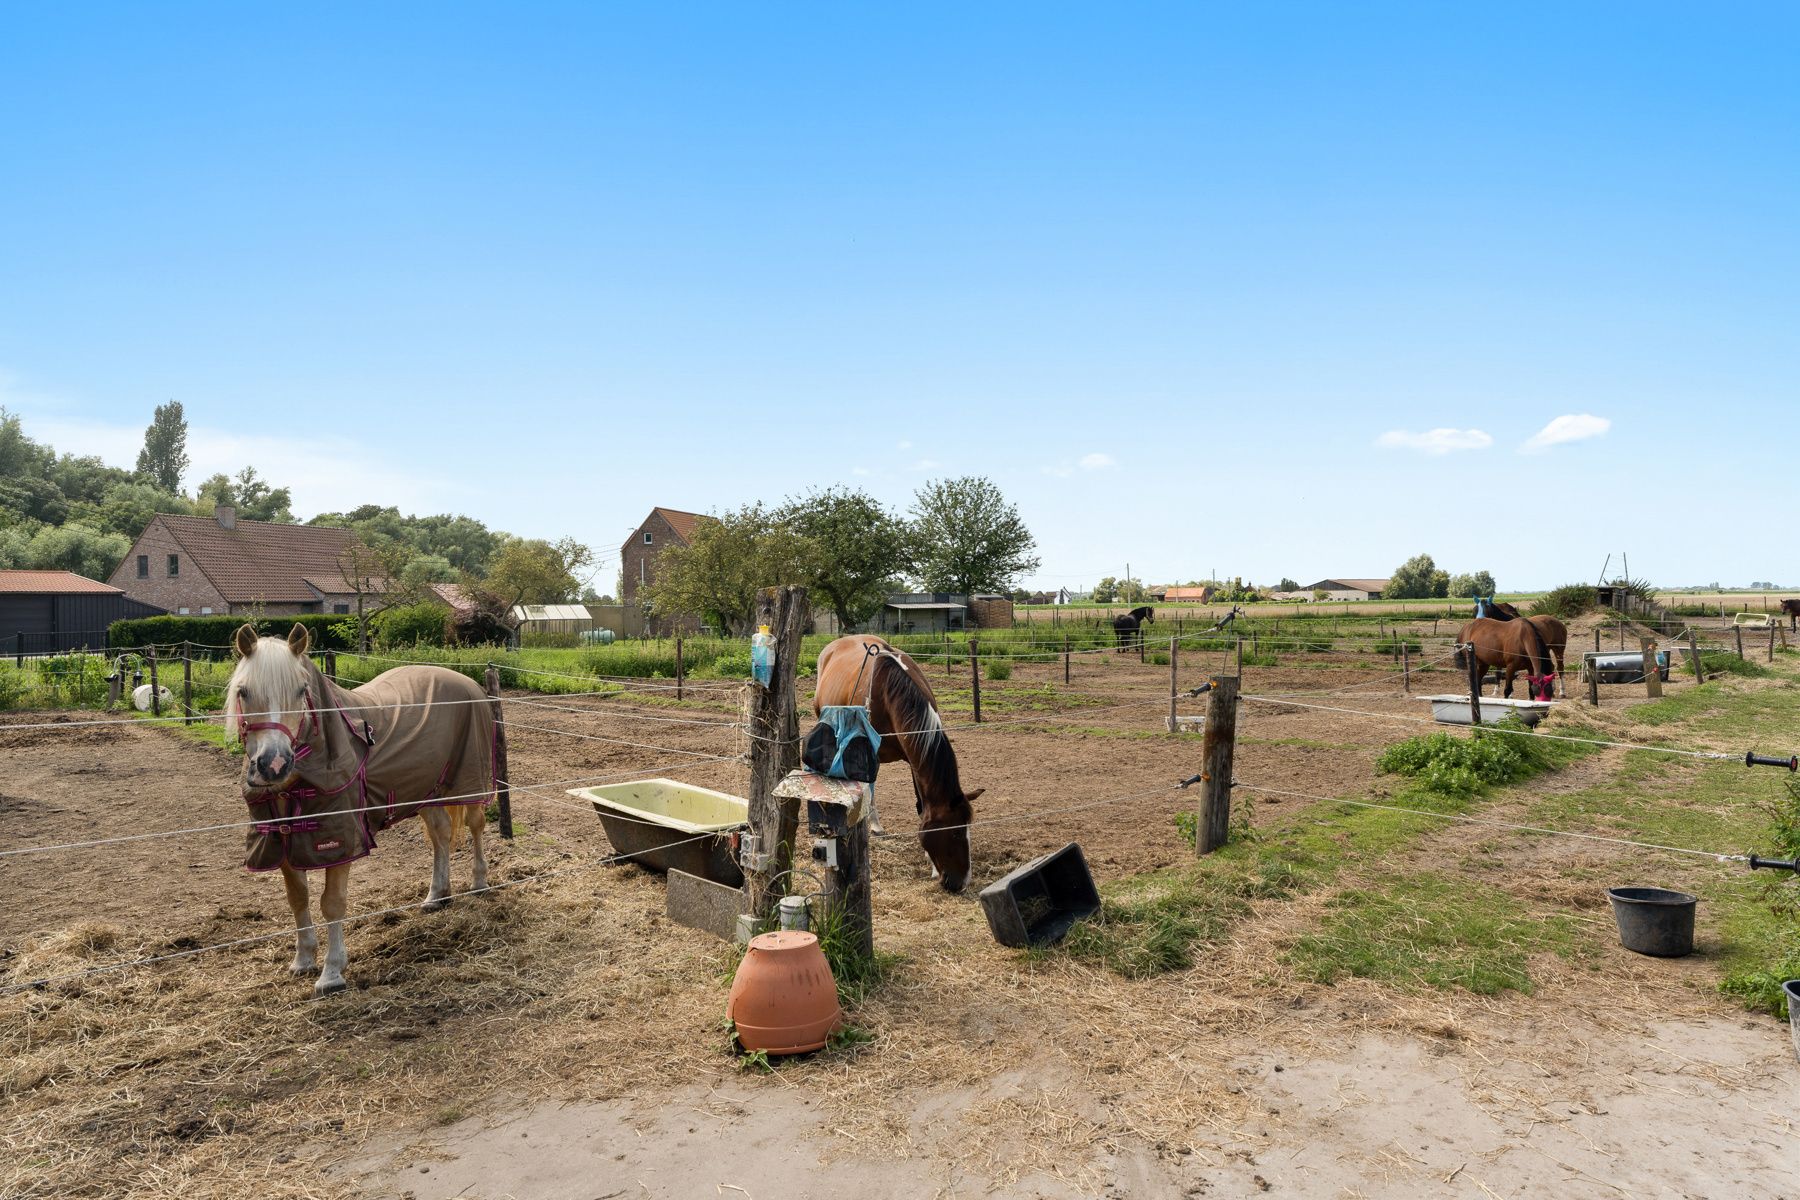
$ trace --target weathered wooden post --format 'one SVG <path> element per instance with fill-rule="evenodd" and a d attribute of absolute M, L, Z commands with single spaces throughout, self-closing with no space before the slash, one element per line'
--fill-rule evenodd
<path fill-rule="evenodd" d="M 755 624 L 768 626 L 774 638 L 771 677 L 768 686 L 752 685 L 750 724 L 750 775 L 747 819 L 758 848 L 757 857 L 746 869 L 746 895 L 751 916 L 759 921 L 769 917 L 779 896 L 776 884 L 790 868 L 798 826 L 798 801 L 775 795 L 782 780 L 801 765 L 795 677 L 808 615 L 807 591 L 802 587 L 763 588 L 758 594 Z"/>
<path fill-rule="evenodd" d="M 973 706 L 973 721 L 978 724 L 982 722 L 981 711 L 980 669 L 977 639 L 971 637 L 968 642 L 970 667 L 971 671 Z"/>
<path fill-rule="evenodd" d="M 1687 633 L 1687 641 L 1690 660 L 1696 684 L 1700 684 L 1704 682 L 1702 659 L 1697 646 L 1696 633 L 1690 628 Z"/>
<path fill-rule="evenodd" d="M 678 632 L 675 637 L 675 662 L 676 696 L 677 700 L 684 700 L 684 687 L 685 681 L 683 647 L 683 638 Z"/>
<path fill-rule="evenodd" d="M 1733 629 L 1737 656 L 1741 661 L 1745 658 L 1743 646 L 1742 627 L 1734 625 Z"/>
<path fill-rule="evenodd" d="M 327 648 L 324 653 L 324 676 L 333 683 L 337 683 L 337 663 L 335 650 Z"/>
<path fill-rule="evenodd" d="M 1588 697 L 1590 705 L 1597 708 L 1600 704 L 1599 693 L 1599 671 L 1597 662 L 1590 661 L 1585 664 L 1588 688 Z"/>
<path fill-rule="evenodd" d="M 1063 639 L 1064 644 L 1063 651 L 1064 682 L 1067 687 L 1070 683 L 1071 659 L 1069 634 L 1065 633 Z"/>
<path fill-rule="evenodd" d="M 115 665 L 115 669 L 108 677 L 108 709 L 114 708 L 119 704 L 123 685 L 123 665 Z"/>
<path fill-rule="evenodd" d="M 1169 702 L 1167 724 L 1167 732 L 1174 733 L 1178 731 L 1177 712 L 1178 670 L 1177 663 L 1178 637 L 1171 637 L 1169 643 Z"/>
<path fill-rule="evenodd" d="M 1776 624 L 1771 624 L 1769 628 L 1769 632 L 1767 658 L 1768 662 L 1773 662 L 1774 657 L 1776 634 Z"/>
<path fill-rule="evenodd" d="M 1477 658 L 1475 643 L 1467 643 L 1464 648 L 1467 660 L 1467 672 L 1470 698 L 1471 724 L 1477 726 L 1482 724 L 1480 700 L 1482 680 L 1485 670 Z"/>
<path fill-rule="evenodd" d="M 192 700 L 192 666 L 191 653 L 188 642 L 184 641 L 183 646 L 183 694 L 182 701 L 183 723 L 190 726 L 195 718 Z"/>
<path fill-rule="evenodd" d="M 1403 639 L 1401 643 L 1401 653 L 1403 673 L 1403 689 L 1405 693 L 1410 694 L 1410 653 L 1409 644 Z"/>
<path fill-rule="evenodd" d="M 160 689 L 158 681 L 158 661 L 155 645 L 147 647 L 147 655 L 149 663 L 152 709 L 154 716 L 160 717 Z"/>
<path fill-rule="evenodd" d="M 1644 674 L 1648 696 L 1652 698 L 1662 697 L 1662 682 L 1657 660 L 1657 642 L 1651 638 L 1642 638 L 1641 642 Z"/>
<path fill-rule="evenodd" d="M 1226 844 L 1229 836 L 1235 738 L 1235 722 L 1240 681 L 1234 677 L 1223 677 L 1214 681 L 1209 693 L 1203 740 L 1202 798 L 1196 826 L 1196 849 L 1198 855 L 1209 854 Z"/>
<path fill-rule="evenodd" d="M 490 699 L 490 708 L 495 727 L 493 769 L 495 777 L 500 832 L 502 837 L 512 840 L 514 833 L 510 803 L 510 776 L 505 725 L 503 719 L 500 695 L 500 677 L 498 667 L 490 662 L 485 671 L 485 690 Z"/>
<path fill-rule="evenodd" d="M 23 670 L 24 648 L 24 642 L 25 636 L 23 631 L 16 631 L 15 639 L 16 669 Z"/>
<path fill-rule="evenodd" d="M 1596 625 L 1594 632 L 1594 649 L 1595 653 L 1599 653 L 1602 649 L 1601 640 L 1602 635 L 1600 626 Z"/>

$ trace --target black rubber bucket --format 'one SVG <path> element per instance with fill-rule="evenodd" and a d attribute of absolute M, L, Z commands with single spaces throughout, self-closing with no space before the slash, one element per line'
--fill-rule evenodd
<path fill-rule="evenodd" d="M 1788 1009 L 1791 1037 L 1793 1042 L 1796 1058 L 1800 1060 L 1800 979 L 1784 981 L 1783 987 Z"/>
<path fill-rule="evenodd" d="M 1694 926 L 1697 897 L 1685 893 L 1653 887 L 1622 887 L 1609 890 L 1621 941 L 1625 948 L 1641 954 L 1662 957 L 1679 957 L 1692 953 L 1694 946 Z"/>

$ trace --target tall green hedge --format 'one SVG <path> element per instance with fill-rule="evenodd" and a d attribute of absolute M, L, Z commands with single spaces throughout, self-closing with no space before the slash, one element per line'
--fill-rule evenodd
<path fill-rule="evenodd" d="M 167 615 L 116 621 L 109 627 L 108 642 L 111 649 L 131 649 L 151 644 L 164 645 L 186 642 L 222 650 L 232 647 L 237 629 L 249 620 L 242 615 L 188 616 Z M 354 618 L 339 614 L 306 614 L 260 618 L 251 622 L 262 636 L 283 636 L 297 623 L 308 628 L 314 648 L 341 650 L 353 649 Z M 349 638 L 338 636 L 343 631 L 352 631 Z"/>

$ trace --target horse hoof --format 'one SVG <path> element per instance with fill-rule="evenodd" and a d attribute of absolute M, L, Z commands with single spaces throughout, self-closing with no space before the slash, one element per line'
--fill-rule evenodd
<path fill-rule="evenodd" d="M 439 899 L 426 901 L 421 907 L 424 912 L 431 913 L 439 911 L 446 907 L 451 903 L 451 899 L 447 897 Z"/>
<path fill-rule="evenodd" d="M 347 983 L 341 980 L 328 984 L 322 983 L 314 987 L 313 998 L 318 999 L 347 990 Z"/>
<path fill-rule="evenodd" d="M 316 964 L 303 964 L 295 963 L 290 966 L 289 974 L 297 978 L 310 976 L 317 973 L 318 969 Z"/>

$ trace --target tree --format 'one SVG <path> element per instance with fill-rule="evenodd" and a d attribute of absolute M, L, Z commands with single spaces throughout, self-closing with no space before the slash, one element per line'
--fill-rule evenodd
<path fill-rule="evenodd" d="M 254 467 L 246 466 L 233 478 L 217 472 L 197 486 L 194 508 L 201 515 L 210 516 L 217 505 L 227 505 L 234 508 L 241 519 L 280 523 L 293 523 L 289 488 L 273 488 L 258 475 Z M 351 526 L 363 531 L 361 526 L 352 521 Z"/>
<path fill-rule="evenodd" d="M 1033 552 L 1036 543 L 1014 505 L 1007 502 L 998 487 L 985 477 L 968 476 L 930 482 L 917 492 L 911 514 L 911 554 L 913 570 L 927 591 L 963 594 L 1006 591 L 1015 577 L 1036 569 L 1041 561 Z"/>
<path fill-rule="evenodd" d="M 390 608 L 413 601 L 419 593 L 405 583 L 405 570 L 414 553 L 409 545 L 390 539 L 376 538 L 369 540 L 354 537 L 339 554 L 337 562 L 348 591 L 353 595 L 358 649 L 365 652 L 369 649 L 369 630 L 371 618 Z"/>
<path fill-rule="evenodd" d="M 1476 588 L 1473 576 L 1467 573 L 1460 573 L 1450 578 L 1448 586 L 1448 595 L 1459 598 L 1473 597 L 1479 594 Z"/>
<path fill-rule="evenodd" d="M 855 627 L 878 611 L 906 564 L 907 536 L 905 525 L 874 498 L 859 490 L 840 487 L 811 492 L 799 499 L 791 498 L 771 518 L 809 543 L 805 557 L 810 572 L 803 582 L 831 608 L 843 630 Z"/>
<path fill-rule="evenodd" d="M 511 539 L 496 555 L 486 579 L 487 588 L 504 600 L 507 611 L 518 604 L 547 604 L 573 602 L 583 586 L 576 574 L 592 564 L 593 556 L 589 548 L 571 538 L 563 538 L 554 543 L 539 539 Z"/>
<path fill-rule="evenodd" d="M 1096 585 L 1091 594 L 1091 599 L 1097 603 L 1111 603 L 1117 598 L 1118 582 L 1115 577 L 1103 577 Z"/>
<path fill-rule="evenodd" d="M 1287 577 L 1283 577 L 1279 582 L 1276 589 L 1283 592 L 1296 592 L 1300 590 L 1300 586 L 1294 579 Z"/>
<path fill-rule="evenodd" d="M 1488 597 L 1493 597 L 1497 592 L 1497 585 L 1491 573 L 1485 570 L 1474 572 L 1472 579 L 1472 583 L 1475 590 L 1470 594 Z"/>
<path fill-rule="evenodd" d="M 166 492 L 179 493 L 181 479 L 191 462 L 186 450 L 187 427 L 180 402 L 172 400 L 155 408 L 152 421 L 146 430 L 144 443 L 136 462 L 136 472 Z"/>
<path fill-rule="evenodd" d="M 658 559 L 656 580 L 644 590 L 651 608 L 660 615 L 694 615 L 732 634 L 747 634 L 754 618 L 758 590 L 765 587 L 802 583 L 821 569 L 815 560 L 816 547 L 759 502 L 699 523 L 688 545 L 668 545 Z"/>
<path fill-rule="evenodd" d="M 1408 560 L 1394 571 L 1383 594 L 1383 599 L 1422 599 L 1447 595 L 1450 581 L 1447 574 L 1438 570 L 1430 554 L 1420 554 Z M 1440 575 L 1442 591 L 1438 591 Z"/>
<path fill-rule="evenodd" d="M 78 523 L 58 526 L 39 525 L 29 529 L 22 527 L 6 530 L 4 539 L 0 539 L 0 567 L 71 571 L 89 578 L 104 580 L 118 565 L 130 548 L 130 540 L 116 533 L 106 533 Z"/>

